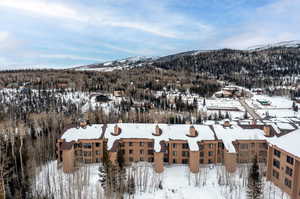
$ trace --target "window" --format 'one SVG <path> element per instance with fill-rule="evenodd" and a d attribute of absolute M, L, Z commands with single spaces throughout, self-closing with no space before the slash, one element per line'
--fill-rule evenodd
<path fill-rule="evenodd" d="M 141 155 L 144 154 L 144 150 L 140 150 L 140 153 Z"/>
<path fill-rule="evenodd" d="M 153 143 L 152 142 L 148 142 L 148 146 L 149 148 L 153 148 Z"/>
<path fill-rule="evenodd" d="M 213 148 L 213 144 L 208 144 L 209 149 L 212 149 Z"/>
<path fill-rule="evenodd" d="M 182 164 L 188 164 L 188 159 L 182 159 Z"/>
<path fill-rule="evenodd" d="M 221 142 L 218 143 L 218 148 L 220 148 L 224 149 L 224 144 Z"/>
<path fill-rule="evenodd" d="M 200 144 L 199 145 L 199 150 L 203 150 L 204 149 L 204 145 Z"/>
<path fill-rule="evenodd" d="M 84 151 L 84 156 L 91 156 L 91 152 Z"/>
<path fill-rule="evenodd" d="M 148 150 L 148 154 L 151 155 L 155 154 L 154 153 L 154 150 Z"/>
<path fill-rule="evenodd" d="M 200 152 L 200 157 L 204 157 L 204 152 Z"/>
<path fill-rule="evenodd" d="M 99 163 L 100 161 L 100 159 L 98 158 L 96 158 L 96 163 Z"/>
<path fill-rule="evenodd" d="M 133 146 L 133 143 L 131 142 L 127 143 L 130 145 L 128 146 Z"/>
<path fill-rule="evenodd" d="M 101 151 L 97 150 L 95 152 L 96 155 L 100 155 L 101 153 Z"/>
<path fill-rule="evenodd" d="M 209 157 L 213 156 L 213 151 L 209 151 L 208 154 Z"/>
<path fill-rule="evenodd" d="M 274 178 L 279 179 L 279 172 L 278 172 L 274 170 L 273 171 L 273 177 L 276 177 Z"/>
<path fill-rule="evenodd" d="M 133 152 L 133 150 L 129 150 L 129 154 L 132 154 Z"/>
<path fill-rule="evenodd" d="M 129 159 L 130 162 L 133 162 L 133 158 L 131 156 Z"/>
<path fill-rule="evenodd" d="M 173 159 L 173 163 L 175 164 L 176 163 L 176 159 Z"/>
<path fill-rule="evenodd" d="M 122 147 L 124 147 L 124 143 L 123 142 L 119 142 L 119 146 Z"/>
<path fill-rule="evenodd" d="M 142 157 L 140 157 L 140 161 L 144 161 L 144 158 Z"/>
<path fill-rule="evenodd" d="M 204 159 L 200 159 L 200 164 L 203 164 L 204 163 Z"/>
<path fill-rule="evenodd" d="M 293 174 L 293 169 L 292 169 L 288 167 L 286 167 L 285 173 L 290 176 L 294 175 Z"/>
<path fill-rule="evenodd" d="M 173 148 L 176 148 L 176 144 L 174 143 L 172 144 Z"/>
<path fill-rule="evenodd" d="M 240 144 L 240 149 L 248 149 L 249 148 L 248 144 Z"/>
<path fill-rule="evenodd" d="M 274 159 L 273 162 L 273 166 L 277 167 L 275 168 L 280 168 L 280 162 L 278 160 Z"/>
<path fill-rule="evenodd" d="M 208 161 L 208 164 L 212 164 L 213 162 L 210 158 Z"/>
<path fill-rule="evenodd" d="M 187 151 L 183 151 L 182 154 L 183 157 L 189 157 L 189 152 Z"/>
<path fill-rule="evenodd" d="M 140 146 L 144 146 L 144 142 L 140 142 Z"/>
<path fill-rule="evenodd" d="M 274 155 L 278 157 L 279 159 L 281 155 L 281 152 L 275 149 L 274 150 Z"/>
<path fill-rule="evenodd" d="M 101 143 L 97 142 L 95 144 L 96 147 L 100 147 L 101 145 Z"/>
<path fill-rule="evenodd" d="M 183 143 L 185 144 L 182 144 L 182 148 L 185 149 L 189 149 L 189 147 L 187 143 Z"/>
<path fill-rule="evenodd" d="M 177 154 L 177 152 L 175 151 L 173 151 L 173 156 L 176 156 Z"/>
<path fill-rule="evenodd" d="M 154 160 L 154 158 L 148 158 L 148 162 L 153 162 Z"/>
<path fill-rule="evenodd" d="M 292 165 L 294 164 L 294 158 L 293 158 L 289 156 L 287 156 L 287 162 Z"/>
<path fill-rule="evenodd" d="M 90 143 L 83 143 L 83 147 L 86 148 L 92 148 L 92 144 Z"/>
<path fill-rule="evenodd" d="M 261 149 L 267 149 L 268 147 L 269 146 L 265 143 L 260 143 L 259 145 Z"/>
<path fill-rule="evenodd" d="M 290 180 L 286 178 L 285 177 L 284 183 L 287 187 L 291 188 L 292 184 L 291 180 Z"/>
<path fill-rule="evenodd" d="M 91 163 L 91 160 L 89 159 L 85 159 L 84 162 L 87 163 Z"/>

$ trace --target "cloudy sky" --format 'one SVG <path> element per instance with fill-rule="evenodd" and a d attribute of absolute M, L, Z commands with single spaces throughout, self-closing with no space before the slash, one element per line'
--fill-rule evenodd
<path fill-rule="evenodd" d="M 0 0 L 0 69 L 49 67 L 56 68 L 75 66 L 135 56 L 160 56 L 178 52 L 199 49 L 203 50 L 221 48 L 227 48 L 244 49 L 251 46 L 289 40 L 300 40 L 300 0 L 294 0 L 151 0 Z"/>

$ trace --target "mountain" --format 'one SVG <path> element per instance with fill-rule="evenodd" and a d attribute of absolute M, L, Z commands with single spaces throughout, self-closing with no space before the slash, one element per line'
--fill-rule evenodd
<path fill-rule="evenodd" d="M 206 51 L 190 51 L 156 58 L 136 57 L 93 65 L 83 66 L 75 68 L 77 70 L 83 70 L 110 71 L 118 69 L 124 70 L 125 69 L 129 69 L 137 67 L 153 67 L 170 70 L 183 70 L 205 74 L 217 77 L 223 76 L 232 77 L 234 74 L 239 73 L 247 74 L 248 77 L 256 78 L 260 76 L 280 77 L 290 75 L 300 75 L 300 41 L 287 41 L 273 44 L 256 46 L 250 48 L 246 50 L 223 49 Z"/>

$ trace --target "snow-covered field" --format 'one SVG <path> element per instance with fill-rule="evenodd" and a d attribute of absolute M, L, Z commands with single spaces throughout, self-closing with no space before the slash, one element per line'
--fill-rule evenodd
<path fill-rule="evenodd" d="M 169 198 L 176 199 L 206 198 L 204 199 L 246 199 L 247 185 L 247 173 L 249 169 L 249 165 L 240 165 L 238 169 L 233 175 L 226 172 L 224 167 L 220 165 L 214 166 L 209 166 L 201 168 L 201 172 L 197 175 L 190 173 L 187 165 L 165 165 L 165 171 L 161 174 L 156 174 L 153 170 L 151 164 L 147 163 L 138 163 L 129 169 L 131 172 L 135 172 L 136 193 L 134 199 L 165 199 Z M 72 174 L 64 174 L 61 169 L 57 168 L 56 160 L 40 168 L 37 172 L 34 189 L 38 192 L 49 195 L 51 193 L 57 198 L 61 199 L 68 198 L 104 198 L 102 189 L 98 180 L 98 169 L 99 165 L 91 165 L 83 167 Z M 289 199 L 288 196 L 270 182 L 266 182 L 264 177 L 264 199 Z M 161 189 L 158 185 L 161 180 Z M 130 198 L 126 194 L 124 198 Z"/>
<path fill-rule="evenodd" d="M 280 109 L 291 109 L 292 107 L 293 101 L 287 97 L 275 96 L 269 97 L 271 96 L 263 95 L 254 95 L 252 98 L 247 100 L 248 105 L 254 107 L 252 108 L 263 109 L 271 109 L 275 108 Z M 272 105 L 266 106 L 262 105 L 256 100 L 266 100 L 272 103 L 270 104 Z"/>

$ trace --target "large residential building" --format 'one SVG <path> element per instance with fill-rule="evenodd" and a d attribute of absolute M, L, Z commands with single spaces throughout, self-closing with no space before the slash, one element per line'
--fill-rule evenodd
<path fill-rule="evenodd" d="M 223 124 L 201 125 L 192 125 L 188 124 L 182 125 L 125 123 L 88 125 L 83 128 L 71 128 L 66 131 L 57 142 L 57 152 L 59 165 L 63 167 L 63 172 L 72 172 L 82 164 L 101 162 L 103 155 L 103 147 L 106 146 L 110 154 L 110 157 L 113 162 L 117 159 L 117 152 L 120 151 L 124 156 L 125 163 L 129 165 L 131 162 L 145 161 L 153 163 L 155 171 L 159 173 L 164 172 L 164 164 L 188 164 L 191 172 L 195 173 L 199 172 L 201 165 L 219 163 L 223 164 L 228 172 L 235 172 L 238 163 L 251 163 L 255 155 L 260 163 L 267 163 L 267 179 L 272 181 L 295 199 L 300 199 L 300 154 L 296 153 L 300 151 L 296 146 L 285 148 L 286 144 L 294 140 L 300 140 L 300 130 L 286 131 L 281 135 L 278 128 L 273 124 L 244 124 L 236 123 L 232 124 L 227 120 Z"/>
<path fill-rule="evenodd" d="M 268 151 L 267 172 L 267 179 L 271 181 L 285 192 L 286 192 L 290 195 L 292 199 L 300 199 L 300 145 L 299 147 L 300 139 L 300 129 L 299 129 L 281 137 L 275 139 L 271 139 Z"/>

